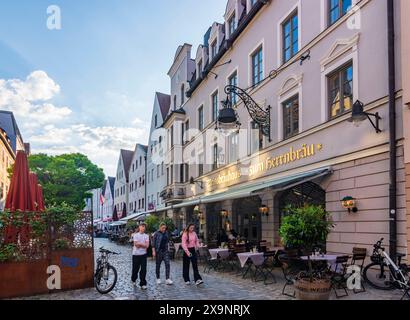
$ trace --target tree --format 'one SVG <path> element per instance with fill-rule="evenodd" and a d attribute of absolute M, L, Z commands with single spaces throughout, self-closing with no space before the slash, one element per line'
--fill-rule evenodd
<path fill-rule="evenodd" d="M 78 210 L 84 209 L 84 200 L 90 196 L 89 191 L 97 188 L 101 188 L 105 177 L 103 171 L 94 164 L 83 154 L 75 153 L 77 154 L 66 154 L 55 156 L 49 156 L 45 154 L 38 154 L 29 156 L 29 162 L 30 170 L 36 173 L 40 183 L 43 187 L 45 202 L 47 206 L 58 205 L 65 203 L 76 208 Z"/>

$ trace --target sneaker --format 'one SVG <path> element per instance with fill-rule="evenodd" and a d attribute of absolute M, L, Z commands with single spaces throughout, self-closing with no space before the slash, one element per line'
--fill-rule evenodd
<path fill-rule="evenodd" d="M 190 281 L 186 281 L 185 283 L 186 285 L 190 285 L 192 283 Z"/>
<path fill-rule="evenodd" d="M 167 285 L 173 285 L 173 281 L 171 279 L 167 279 L 166 282 Z"/>
<path fill-rule="evenodd" d="M 142 288 L 141 289 L 145 291 L 146 289 L 147 291 L 147 286 L 145 285 L 140 287 Z"/>
<path fill-rule="evenodd" d="M 197 286 L 201 285 L 202 283 L 203 285 L 203 280 L 197 280 L 196 283 Z"/>
<path fill-rule="evenodd" d="M 157 279 L 156 283 L 158 284 L 156 285 L 160 285 L 161 283 L 161 279 Z"/>

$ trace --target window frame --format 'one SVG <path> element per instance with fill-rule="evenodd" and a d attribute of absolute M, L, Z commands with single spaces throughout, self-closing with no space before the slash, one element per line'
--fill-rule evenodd
<path fill-rule="evenodd" d="M 332 14 L 332 9 L 331 4 L 332 0 L 326 0 L 327 2 L 327 23 L 329 27 L 336 23 L 338 21 L 350 11 L 354 4 L 354 1 L 352 0 L 335 0 L 338 2 L 337 7 L 339 10 L 338 17 L 332 23 L 332 17 L 331 12 Z M 343 12 L 344 5 L 344 1 L 351 1 L 350 8 L 347 9 L 346 12 Z"/>
<path fill-rule="evenodd" d="M 327 97 L 327 105 L 328 119 L 332 120 L 344 115 L 352 111 L 354 100 L 354 95 L 355 75 L 353 62 L 354 61 L 350 60 L 345 63 L 330 72 L 326 74 L 327 92 L 326 91 Z M 332 108 L 333 102 L 331 96 L 331 88 L 330 84 L 332 76 L 333 77 L 337 75 L 338 79 L 339 90 L 341 94 L 343 91 L 343 97 L 339 97 L 340 108 L 342 111 L 332 117 Z M 350 67 L 352 73 L 351 88 L 351 108 L 346 110 L 344 103 L 345 100 L 344 89 L 345 82 L 343 77 L 343 73 L 347 71 Z"/>
<path fill-rule="evenodd" d="M 294 57 L 300 50 L 299 40 L 300 32 L 300 25 L 298 8 L 297 8 L 289 14 L 288 17 L 283 20 L 281 24 L 282 42 L 281 46 L 282 50 L 282 63 L 284 64 L 286 63 Z M 290 39 L 290 46 L 288 49 L 286 46 L 286 39 L 287 37 L 285 33 L 285 26 L 290 23 L 290 31 L 289 35 Z M 297 37 L 296 41 L 295 41 L 294 36 L 294 18 L 298 19 L 297 20 Z M 290 56 L 287 60 L 286 58 L 286 53 L 289 48 L 290 52 Z M 296 42 L 297 47 L 297 51 L 295 53 L 294 50 L 295 42 Z"/>
<path fill-rule="evenodd" d="M 250 57 L 251 62 L 250 67 L 250 73 L 251 79 L 250 83 L 252 86 L 256 86 L 261 83 L 264 77 L 264 46 L 262 42 L 251 54 Z M 257 61 L 255 61 L 256 56 L 258 58 Z M 257 66 L 253 63 L 257 62 Z M 255 72 L 256 67 L 257 68 L 257 72 Z M 256 80 L 257 77 L 257 82 Z"/>
<path fill-rule="evenodd" d="M 300 97 L 298 93 L 281 103 L 282 108 L 283 136 L 283 140 L 286 140 L 295 136 L 300 133 Z M 290 104 L 291 102 L 292 104 L 290 113 L 291 117 L 290 121 L 291 123 L 291 132 L 287 135 L 285 121 L 286 123 L 286 106 Z M 298 106 L 297 115 L 297 128 L 296 130 L 293 126 L 295 123 L 295 119 L 293 119 L 294 111 L 294 102 L 297 101 L 297 108 Z"/>
<path fill-rule="evenodd" d="M 202 105 L 198 108 L 197 113 L 198 111 L 198 129 L 199 131 L 203 131 L 205 127 L 203 126 L 205 125 L 204 120 L 204 106 Z"/>

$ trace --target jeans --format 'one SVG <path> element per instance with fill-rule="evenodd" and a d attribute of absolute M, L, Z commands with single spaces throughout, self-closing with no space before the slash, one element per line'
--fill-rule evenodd
<path fill-rule="evenodd" d="M 195 248 L 188 248 L 189 252 L 193 255 L 191 257 L 187 257 L 189 256 L 184 252 L 183 261 L 183 277 L 185 282 L 189 282 L 190 281 L 189 268 L 191 262 L 194 274 L 194 281 L 202 280 L 198 270 L 197 256 Z"/>
<path fill-rule="evenodd" d="M 156 275 L 157 279 L 160 279 L 160 269 L 162 262 L 163 261 L 164 261 L 166 270 L 166 279 L 170 279 L 170 260 L 169 251 L 165 249 L 166 250 L 160 250 L 156 252 Z"/>
<path fill-rule="evenodd" d="M 137 256 L 139 255 L 133 255 L 132 264 L 132 282 L 136 282 L 138 278 L 138 274 L 139 274 L 140 284 L 140 286 L 146 286 L 147 284 L 146 278 L 147 268 L 147 255 L 143 255 Z"/>

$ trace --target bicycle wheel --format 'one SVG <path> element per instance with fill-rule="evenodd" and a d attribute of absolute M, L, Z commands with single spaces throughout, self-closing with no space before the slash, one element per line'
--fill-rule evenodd
<path fill-rule="evenodd" d="M 103 269 L 105 268 L 98 269 L 94 277 L 94 284 L 97 291 L 102 294 L 107 294 L 113 290 L 117 282 L 117 273 L 116 269 L 112 266 L 108 265 L 106 270 Z"/>
<path fill-rule="evenodd" d="M 389 268 L 386 264 L 374 262 L 366 266 L 363 271 L 363 277 L 366 282 L 367 283 L 374 288 L 380 290 L 394 290 L 394 284 L 390 281 L 391 276 Z"/>

